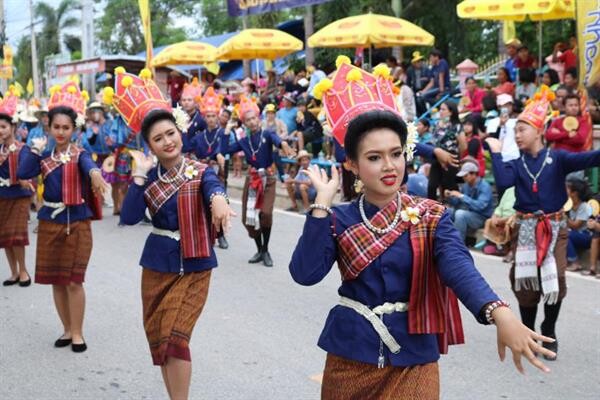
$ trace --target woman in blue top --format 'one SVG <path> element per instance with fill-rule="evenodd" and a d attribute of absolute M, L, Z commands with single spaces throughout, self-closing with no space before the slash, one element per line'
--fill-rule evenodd
<path fill-rule="evenodd" d="M 82 332 L 85 303 L 84 279 L 92 248 L 91 220 L 96 210 L 89 207 L 98 206 L 97 199 L 90 194 L 90 185 L 95 193 L 102 193 L 107 185 L 89 153 L 72 143 L 71 139 L 76 131 L 78 115 L 72 108 L 58 104 L 49 108 L 50 135 L 54 138 L 56 145 L 52 152 L 44 151 L 47 143 L 47 138 L 37 138 L 33 140 L 33 147 L 25 151 L 19 164 L 18 175 L 19 179 L 31 179 L 41 174 L 44 182 L 43 205 L 38 213 L 39 223 L 37 245 L 35 282 L 41 284 L 52 284 L 56 308 L 63 325 L 64 333 L 55 343 L 55 347 L 65 347 L 71 345 L 73 352 L 84 352 L 87 348 Z"/>
<path fill-rule="evenodd" d="M 439 399 L 439 381 L 437 363 L 440 353 L 446 352 L 448 344 L 461 344 L 464 339 L 456 295 L 481 324 L 497 324 L 499 358 L 504 359 L 506 346 L 511 348 L 516 368 L 522 372 L 521 357 L 525 356 L 532 364 L 547 372 L 546 368 L 533 353 L 554 354 L 538 345 L 537 340 L 551 340 L 527 329 L 489 287 L 474 266 L 473 261 L 442 205 L 434 201 L 410 197 L 399 192 L 405 172 L 405 152 L 409 160 L 412 155 L 412 143 L 407 143 L 407 128 L 400 119 L 394 102 L 380 93 L 392 93 L 386 86 L 389 73 L 375 70 L 376 77 L 348 64 L 339 68 L 332 82 L 325 83 L 323 96 L 326 109 L 339 110 L 330 104 L 341 94 L 355 97 L 359 101 L 341 103 L 344 108 L 339 114 L 330 114 L 334 135 L 345 136 L 344 145 L 350 168 L 363 182 L 364 190 L 357 202 L 331 207 L 339 185 L 338 173 L 334 169 L 330 180 L 323 170 L 311 166 L 307 171 L 317 191 L 317 196 L 305 224 L 303 233 L 293 254 L 290 269 L 293 279 L 303 285 L 314 285 L 326 277 L 336 260 L 343 280 L 338 292 L 341 297 L 338 305 L 330 311 L 318 345 L 328 352 L 323 379 L 322 399 L 403 398 Z M 375 87 L 379 90 L 364 95 L 363 90 Z"/>
<path fill-rule="evenodd" d="M 121 72 L 117 77 L 115 96 L 121 98 L 114 106 L 125 118 L 134 132 L 139 132 L 159 163 L 155 167 L 153 157 L 136 150 L 130 151 L 135 161 L 134 180 L 125 197 L 121 214 L 121 224 L 134 225 L 143 219 L 146 207 L 150 211 L 153 228 L 145 243 L 140 262 L 142 268 L 142 297 L 144 326 L 154 364 L 160 366 L 169 398 L 187 400 L 191 376 L 191 358 L 189 343 L 193 329 L 207 299 L 211 270 L 218 266 L 213 246 L 217 231 L 229 228 L 232 212 L 223 186 L 213 169 L 204 164 L 184 157 L 181 131 L 187 124 L 186 118 L 176 119 L 154 83 L 148 78 L 141 78 Z M 138 106 L 117 108 L 125 103 L 124 98 L 142 101 L 151 106 L 150 110 Z M 144 92 L 142 97 L 129 96 L 129 87 L 121 83 L 129 78 L 136 89 L 135 93 Z M 143 111 L 124 116 L 133 109 Z"/>
<path fill-rule="evenodd" d="M 33 190 L 31 182 L 26 180 L 19 180 L 17 176 L 18 165 L 26 146 L 16 140 L 15 135 L 16 124 L 13 120 L 13 116 L 16 112 L 16 99 L 11 99 L 12 94 L 8 94 L 0 103 L 0 248 L 4 248 L 11 272 L 11 277 L 3 282 L 4 287 L 18 284 L 23 287 L 29 286 L 31 282 L 25 263 L 25 246 L 29 245 L 27 224 L 29 215 L 30 200 Z"/>

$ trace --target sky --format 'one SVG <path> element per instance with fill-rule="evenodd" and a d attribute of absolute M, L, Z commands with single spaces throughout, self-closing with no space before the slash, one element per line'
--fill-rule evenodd
<path fill-rule="evenodd" d="M 15 52 L 19 41 L 22 36 L 30 34 L 29 27 L 30 21 L 29 0 L 4 0 L 4 4 L 6 25 L 6 33 L 8 41 Z M 174 26 L 187 28 L 193 25 L 193 18 L 179 18 L 174 21 Z M 102 12 L 103 2 L 94 5 L 95 13 L 95 18 L 98 18 Z M 43 0 L 49 5 L 56 7 L 60 4 L 61 0 Z M 40 0 L 33 0 L 33 4 L 37 3 Z M 41 29 L 41 25 L 37 25 L 37 30 Z"/>

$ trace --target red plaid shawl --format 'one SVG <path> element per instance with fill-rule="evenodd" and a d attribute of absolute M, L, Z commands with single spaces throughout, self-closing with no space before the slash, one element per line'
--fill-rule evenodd
<path fill-rule="evenodd" d="M 152 215 L 156 214 L 161 207 L 177 192 L 178 218 L 183 258 L 204 258 L 210 256 L 212 246 L 216 237 L 214 229 L 211 225 L 207 210 L 205 208 L 201 190 L 201 180 L 207 165 L 185 158 L 186 167 L 193 166 L 198 172 L 197 176 L 189 180 L 185 176 L 177 175 L 177 167 L 172 168 L 166 173 L 165 178 L 175 180 L 171 183 L 167 183 L 157 180 L 151 183 L 145 191 L 145 197 L 146 203 Z"/>
<path fill-rule="evenodd" d="M 444 207 L 438 203 L 427 199 L 414 199 L 402 193 L 401 200 L 404 207 L 418 208 L 420 217 L 419 223 L 414 225 L 408 221 L 400 223 L 395 230 L 385 235 L 380 235 L 373 232 L 362 222 L 350 227 L 337 237 L 338 249 L 338 265 L 344 280 L 354 279 L 402 235 L 405 231 L 409 229 L 413 258 L 413 265 L 408 317 L 409 317 L 409 334 L 438 334 L 438 343 L 441 354 L 447 353 L 448 345 L 464 343 L 464 333 L 457 299 L 453 292 L 442 283 L 435 264 L 433 247 L 436 227 L 444 211 Z M 395 200 L 373 216 L 370 223 L 377 227 L 385 227 L 392 221 L 397 209 L 397 201 Z"/>
<path fill-rule="evenodd" d="M 55 161 L 49 156 L 41 161 L 42 178 L 45 179 L 48 175 L 59 167 L 63 166 L 62 181 L 62 202 L 67 206 L 82 205 L 80 204 L 87 203 L 92 212 L 92 219 L 97 220 L 102 219 L 102 200 L 100 196 L 96 196 L 87 185 L 87 180 L 82 182 L 81 174 L 79 170 L 79 156 L 84 150 L 76 146 L 71 146 L 70 152 L 71 156 L 70 161 L 64 164 L 59 161 Z"/>
<path fill-rule="evenodd" d="M 261 210 L 263 205 L 264 197 L 264 186 L 262 177 L 259 172 L 255 167 L 249 167 L 249 174 L 250 180 L 249 185 L 249 189 L 256 191 L 256 202 L 254 208 L 257 210 Z M 271 167 L 265 168 L 265 176 L 272 176 L 274 172 Z"/>
<path fill-rule="evenodd" d="M 9 151 L 7 154 L 0 154 L 0 165 L 4 163 L 8 158 L 9 168 L 9 174 L 10 184 L 14 185 L 18 184 L 17 174 L 18 162 L 19 153 L 24 145 L 23 143 L 15 141 L 14 143 L 16 150 L 12 152 Z"/>

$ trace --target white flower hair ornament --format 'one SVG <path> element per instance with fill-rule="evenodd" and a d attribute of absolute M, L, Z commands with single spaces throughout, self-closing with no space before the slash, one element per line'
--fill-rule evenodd
<path fill-rule="evenodd" d="M 75 123 L 77 128 L 81 128 L 86 125 L 86 120 L 84 116 L 80 114 L 77 114 L 77 117 Z"/>
<path fill-rule="evenodd" d="M 405 148 L 406 160 L 409 162 L 413 160 L 414 156 L 415 149 L 418 142 L 418 135 L 416 126 L 414 122 L 407 123 L 407 135 Z"/>
<path fill-rule="evenodd" d="M 172 115 L 174 116 L 176 125 L 181 132 L 187 132 L 187 130 L 189 122 L 189 117 L 188 113 L 183 110 L 180 106 L 177 106 L 174 110 L 173 108 Z"/>

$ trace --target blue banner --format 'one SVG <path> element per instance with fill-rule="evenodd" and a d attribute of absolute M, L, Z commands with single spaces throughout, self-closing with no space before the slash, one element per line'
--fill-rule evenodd
<path fill-rule="evenodd" d="M 331 0 L 227 0 L 228 8 L 228 12 L 230 16 L 239 16 L 277 11 L 282 9 L 299 7 L 324 3 Z"/>

